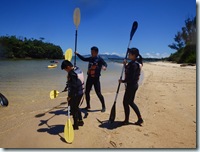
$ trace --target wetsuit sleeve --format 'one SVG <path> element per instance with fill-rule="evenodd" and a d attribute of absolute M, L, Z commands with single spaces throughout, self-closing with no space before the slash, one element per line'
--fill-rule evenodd
<path fill-rule="evenodd" d="M 101 58 L 102 65 L 106 67 L 107 67 L 107 63 L 105 62 L 103 58 Z"/>
<path fill-rule="evenodd" d="M 90 61 L 90 57 L 86 58 L 79 54 L 76 55 L 83 61 Z"/>

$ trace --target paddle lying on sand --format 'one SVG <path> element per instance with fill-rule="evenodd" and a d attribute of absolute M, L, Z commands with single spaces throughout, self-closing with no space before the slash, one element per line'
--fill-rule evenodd
<path fill-rule="evenodd" d="M 116 113 L 116 103 L 120 87 L 121 83 L 119 83 L 118 86 L 114 102 L 113 106 L 112 106 L 110 115 L 109 120 L 110 123 L 113 123 L 115 119 Z M 133 21 L 132 30 L 131 28 L 130 38 L 126 54 L 125 59 L 127 59 L 128 54 L 128 50 L 133 36 L 137 29 L 138 25 L 139 24 L 135 21 L 134 23 Z M 120 80 L 122 79 L 125 67 L 126 66 L 123 66 L 120 78 Z"/>
<path fill-rule="evenodd" d="M 66 50 L 65 55 L 65 60 L 71 61 L 72 57 L 72 49 L 70 48 Z"/>
<path fill-rule="evenodd" d="M 77 39 L 78 27 L 80 23 L 81 13 L 80 15 L 80 10 L 81 9 L 77 8 L 74 10 L 73 19 L 74 23 L 76 27 L 75 40 L 75 55 L 74 62 L 74 66 L 76 66 L 76 58 L 77 44 Z"/>
<path fill-rule="evenodd" d="M 0 104 L 3 106 L 8 106 L 8 101 L 6 97 L 2 94 L 0 92 Z"/>

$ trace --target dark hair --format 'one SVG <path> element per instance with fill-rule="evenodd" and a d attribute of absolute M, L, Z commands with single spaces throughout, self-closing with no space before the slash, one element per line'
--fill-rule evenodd
<path fill-rule="evenodd" d="M 140 51 L 136 48 L 132 48 L 128 50 L 129 53 L 133 55 L 136 55 L 136 59 L 137 57 L 136 61 L 143 65 L 143 60 L 142 62 L 143 59 L 139 52 Z"/>
<path fill-rule="evenodd" d="M 63 69 L 67 68 L 67 66 L 73 67 L 73 65 L 70 61 L 66 60 L 64 60 L 61 65 L 61 67 L 62 71 Z"/>
<path fill-rule="evenodd" d="M 99 52 L 99 49 L 95 46 L 94 46 L 90 49 L 93 50 L 97 53 Z"/>

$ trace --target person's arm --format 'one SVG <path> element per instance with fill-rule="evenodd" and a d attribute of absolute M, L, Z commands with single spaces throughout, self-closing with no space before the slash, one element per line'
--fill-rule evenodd
<path fill-rule="evenodd" d="M 86 58 L 81 55 L 78 53 L 77 52 L 77 56 L 83 61 L 90 61 L 90 57 Z"/>
<path fill-rule="evenodd" d="M 107 69 L 107 64 L 104 60 L 104 59 L 100 57 L 101 61 L 100 59 L 102 65 L 102 69 L 105 70 Z"/>
<path fill-rule="evenodd" d="M 102 65 L 107 68 L 107 63 L 105 62 L 103 58 L 101 58 Z"/>

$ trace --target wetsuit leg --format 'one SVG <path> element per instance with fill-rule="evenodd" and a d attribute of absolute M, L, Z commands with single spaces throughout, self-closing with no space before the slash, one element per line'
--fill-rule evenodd
<path fill-rule="evenodd" d="M 69 103 L 71 109 L 71 113 L 73 117 L 74 125 L 75 128 L 78 129 L 78 120 L 82 120 L 82 117 L 81 112 L 79 106 L 80 102 L 82 98 L 82 95 L 78 95 L 80 96 L 75 96 L 71 98 L 70 103 L 69 101 L 70 105 Z"/>
<path fill-rule="evenodd" d="M 93 83 L 93 82 L 92 78 L 88 77 L 86 83 L 86 92 L 85 90 L 86 101 L 87 107 L 90 108 L 90 93 Z"/>
<path fill-rule="evenodd" d="M 95 79 L 94 85 L 95 91 L 102 105 L 102 108 L 105 108 L 105 103 L 103 95 L 101 93 L 101 87 L 99 78 L 100 77 L 96 78 Z"/>
<path fill-rule="evenodd" d="M 129 120 L 130 109 L 129 106 L 130 95 L 129 90 L 126 89 L 123 100 L 123 104 L 125 115 L 125 122 L 128 122 Z"/>
<path fill-rule="evenodd" d="M 78 111 L 77 116 L 78 114 L 78 119 L 79 121 L 82 120 L 81 110 L 80 110 L 79 106 L 83 96 L 84 95 L 80 95 L 80 97 L 79 95 L 77 99 L 78 103 Z"/>
<path fill-rule="evenodd" d="M 77 108 L 76 104 L 77 106 L 76 97 L 71 97 L 70 101 L 68 102 L 70 107 L 70 113 L 72 114 L 74 123 L 74 126 L 77 130 L 78 128 L 78 121 L 77 112 Z"/>
<path fill-rule="evenodd" d="M 139 120 L 140 117 L 141 119 L 141 115 L 138 107 L 135 103 L 134 101 L 136 92 L 138 88 L 138 84 L 135 84 L 137 85 L 133 85 L 135 86 L 130 89 L 131 91 L 132 89 L 132 94 L 131 99 L 129 103 L 129 104 L 135 112 Z"/>

